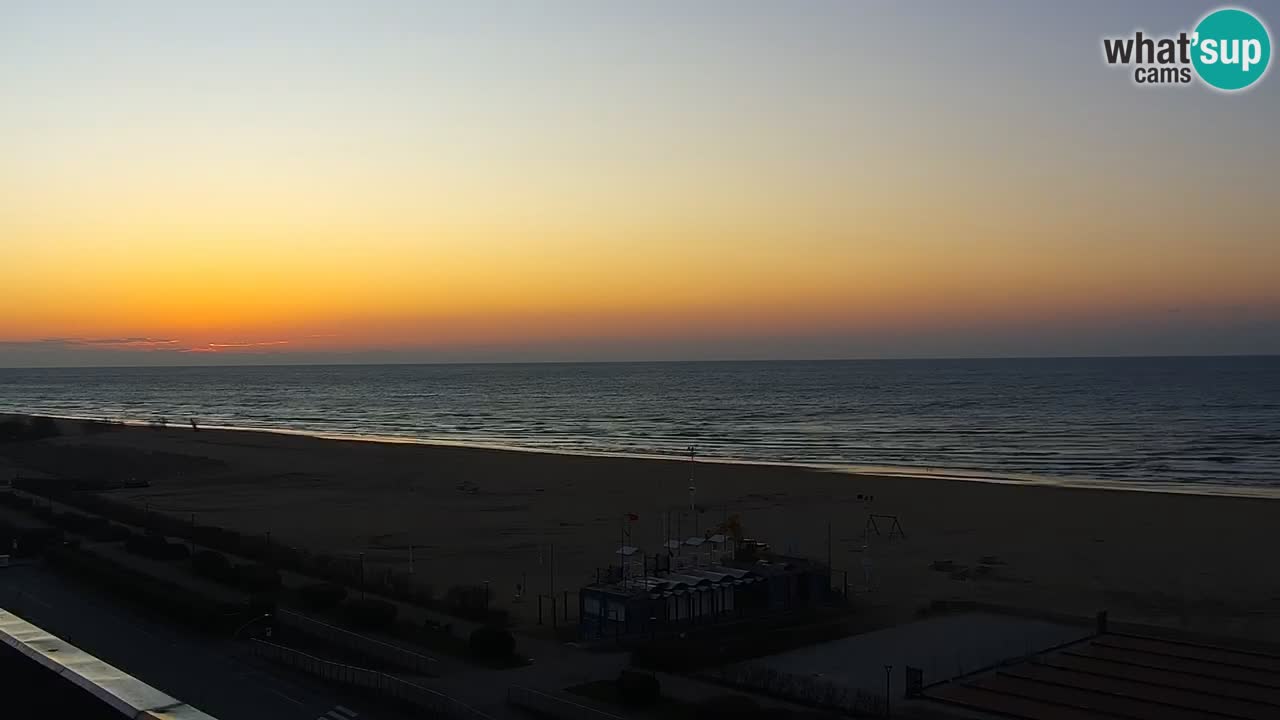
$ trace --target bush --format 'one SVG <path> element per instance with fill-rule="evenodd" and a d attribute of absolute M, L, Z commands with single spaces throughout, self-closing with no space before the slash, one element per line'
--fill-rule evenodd
<path fill-rule="evenodd" d="M 347 591 L 345 587 L 334 583 L 323 582 L 305 585 L 299 588 L 298 595 L 300 602 L 310 610 L 327 610 L 336 607 L 346 599 Z"/>
<path fill-rule="evenodd" d="M 135 554 L 144 555 L 148 551 L 149 539 L 144 536 L 140 536 L 132 533 L 125 541 L 125 548 L 127 552 Z"/>
<path fill-rule="evenodd" d="M 251 613 L 258 616 L 265 614 L 274 615 L 277 608 L 277 595 L 273 592 L 267 593 L 257 593 L 250 596 L 248 600 L 248 608 Z"/>
<path fill-rule="evenodd" d="M 10 507 L 20 509 L 28 509 L 32 507 L 33 503 L 30 497 L 21 496 L 11 491 L 0 493 L 0 504 Z"/>
<path fill-rule="evenodd" d="M 210 550 L 200 550 L 192 555 L 191 560 L 193 572 L 201 576 L 223 582 L 230 582 L 232 578 L 232 565 L 224 554 Z"/>
<path fill-rule="evenodd" d="M 471 633 L 469 640 L 469 646 L 472 653 L 478 658 L 490 660 L 500 660 L 508 658 L 514 654 L 515 642 L 513 635 L 508 630 L 490 626 L 482 626 Z"/>
<path fill-rule="evenodd" d="M 149 610 L 159 612 L 207 631 L 220 634 L 233 627 L 238 618 L 236 611 L 244 609 L 212 601 L 200 594 L 136 571 L 90 551 L 61 547 L 48 553 L 49 563 L 64 568 L 100 585 L 109 591 L 136 602 Z"/>
<path fill-rule="evenodd" d="M 626 705 L 632 707 L 646 707 L 655 704 L 660 696 L 660 685 L 655 675 L 633 670 L 623 670 L 617 680 L 618 697 Z"/>
<path fill-rule="evenodd" d="M 179 543 L 171 543 L 164 536 L 156 535 L 148 535 L 144 536 L 132 535 L 125 541 L 125 551 L 157 560 L 166 561 L 183 560 L 189 556 L 189 550 L 186 545 Z"/>
<path fill-rule="evenodd" d="M 488 590 L 482 585 L 467 585 L 465 586 L 453 586 L 446 593 L 444 600 L 447 612 L 461 618 L 482 621 L 487 620 L 490 616 Z"/>
<path fill-rule="evenodd" d="M 64 534 L 61 529 L 51 528 L 23 528 L 13 530 L 13 539 L 17 539 L 17 548 L 12 552 L 17 556 L 32 556 L 49 548 L 61 545 L 64 541 Z"/>
<path fill-rule="evenodd" d="M 273 591 L 279 588 L 281 584 L 281 578 L 279 572 L 272 568 L 257 564 L 243 564 L 235 567 L 234 572 L 235 583 L 238 587 L 255 592 L 266 592 Z"/>
<path fill-rule="evenodd" d="M 121 525 L 110 523 L 104 519 L 100 522 L 95 523 L 85 531 L 90 538 L 98 541 L 109 542 L 121 542 L 126 540 L 133 535 L 128 529 Z"/>
<path fill-rule="evenodd" d="M 87 532 L 95 523 L 90 517 L 76 513 L 70 512 L 63 513 L 54 513 L 52 520 L 54 524 L 67 530 L 72 532 L 83 533 Z"/>
<path fill-rule="evenodd" d="M 368 598 L 348 600 L 341 605 L 341 616 L 343 621 L 355 627 L 367 629 L 386 629 L 393 625 L 399 609 L 394 604 L 381 600 Z"/>

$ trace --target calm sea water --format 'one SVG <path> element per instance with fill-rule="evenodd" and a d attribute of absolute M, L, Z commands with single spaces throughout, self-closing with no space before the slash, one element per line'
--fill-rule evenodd
<path fill-rule="evenodd" d="M 1280 357 L 1214 358 L 477 365 L 324 366 L 182 368 L 0 369 L 0 412 L 35 412 L 65 416 L 145 420 L 162 415 L 178 422 L 197 416 L 202 424 L 482 444 L 557 451 L 676 455 L 695 444 L 700 456 L 750 461 L 883 468 L 984 478 L 1096 481 L 1141 486 L 1280 488 Z"/>

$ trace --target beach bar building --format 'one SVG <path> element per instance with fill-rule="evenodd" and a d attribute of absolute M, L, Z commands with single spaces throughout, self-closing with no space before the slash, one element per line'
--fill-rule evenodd
<path fill-rule="evenodd" d="M 830 590 L 827 568 L 802 558 L 775 558 L 769 561 L 729 562 L 696 566 L 676 563 L 671 569 L 631 575 L 616 567 L 598 574 L 598 581 L 579 590 L 579 633 L 584 640 L 593 640 L 658 633 L 690 626 L 721 622 L 734 618 L 810 607 L 825 602 Z M 655 558 L 652 567 L 661 567 Z"/>

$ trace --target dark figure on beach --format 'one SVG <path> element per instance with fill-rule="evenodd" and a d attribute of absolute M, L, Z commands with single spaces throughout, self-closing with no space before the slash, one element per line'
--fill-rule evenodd
<path fill-rule="evenodd" d="M 198 432 L 197 420 L 194 418 L 190 418 L 190 423 L 193 430 L 194 431 Z"/>

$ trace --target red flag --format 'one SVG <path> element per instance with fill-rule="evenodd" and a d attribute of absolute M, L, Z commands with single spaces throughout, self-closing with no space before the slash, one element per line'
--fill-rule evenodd
<path fill-rule="evenodd" d="M 627 518 L 629 522 L 636 522 L 639 518 L 637 514 L 633 512 L 627 513 Z"/>

